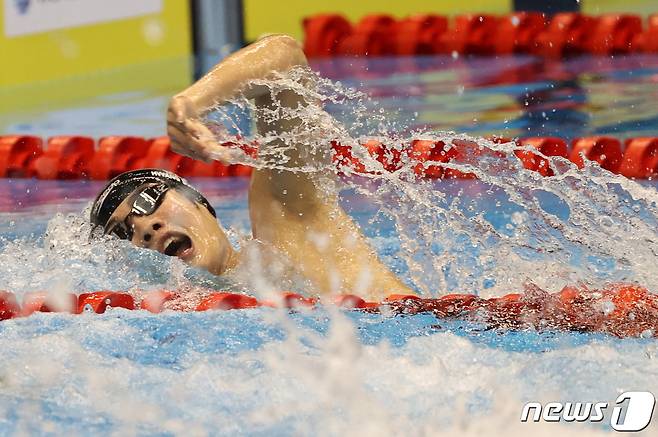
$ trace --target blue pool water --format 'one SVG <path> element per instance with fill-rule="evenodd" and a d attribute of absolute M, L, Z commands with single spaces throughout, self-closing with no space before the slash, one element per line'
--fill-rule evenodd
<path fill-rule="evenodd" d="M 332 59 L 312 62 L 312 67 L 324 76 L 356 87 L 374 97 L 392 120 L 398 120 L 402 128 L 430 127 L 434 129 L 471 133 L 475 135 L 535 136 L 556 135 L 569 139 L 590 134 L 608 134 L 626 137 L 658 135 L 658 110 L 654 104 L 658 91 L 658 58 L 650 55 L 628 55 L 611 57 L 585 56 L 559 61 L 546 60 L 525 56 L 490 58 L 457 58 L 437 56 L 366 59 Z M 180 90 L 171 90 L 165 93 L 134 93 L 100 97 L 63 108 L 45 107 L 30 113 L 0 114 L 0 132 L 32 133 L 44 136 L 77 134 L 98 137 L 106 135 L 134 135 L 148 137 L 163 135 L 164 130 L 164 114 L 169 97 Z"/>
<path fill-rule="evenodd" d="M 0 434 L 287 435 L 291 434 L 348 435 L 556 435 L 596 435 L 611 432 L 606 422 L 596 425 L 519 423 L 520 412 L 526 401 L 612 402 L 623 391 L 648 390 L 658 395 L 658 348 L 654 339 L 618 339 L 599 334 L 552 332 L 500 332 L 469 323 L 439 320 L 429 315 L 394 317 L 326 309 L 294 313 L 266 308 L 226 312 L 149 314 L 116 309 L 102 315 L 41 314 L 0 323 L 0 345 L 3 357 L 0 373 Z M 528 136 L 553 134 L 569 138 L 596 132 L 621 136 L 658 135 L 657 90 L 658 58 L 637 56 L 625 58 L 580 58 L 554 64 L 530 58 L 480 59 L 424 58 L 324 61 L 313 66 L 325 76 L 368 91 L 391 120 L 408 131 L 423 127 L 482 135 Z M 0 288 L 20 294 L 34 290 L 76 290 L 179 287 L 197 283 L 222 288 L 227 285 L 199 272 L 183 270 L 177 261 L 120 243 L 116 246 L 88 244 L 82 211 L 103 183 L 72 181 L 0 180 Z M 166 96 L 130 96 L 99 99 L 77 108 L 0 118 L 3 131 L 47 135 L 73 133 L 97 136 L 117 133 L 150 136 L 162 135 Z M 521 211 L 498 190 L 478 181 L 435 182 L 433 188 L 459 201 L 468 218 L 481 213 L 502 233 Z M 361 226 L 382 259 L 404 278 L 409 279 L 409 268 L 400 257 L 401 243 L 391 223 L 378 217 L 377 206 L 353 190 L 342 192 L 342 204 Z M 245 179 L 194 180 L 210 199 L 234 242 L 249 232 Z M 435 294 L 451 291 L 476 291 L 482 294 L 519 291 L 486 281 L 487 269 L 470 272 L 480 289 L 433 289 Z M 623 267 L 605 268 L 598 259 L 597 275 L 611 280 L 623 277 Z M 563 219 L 568 213 L 563 204 L 546 195 L 545 208 Z M 463 244 L 465 260 L 477 259 L 479 248 Z M 643 433 L 656 436 L 656 422 Z M 537 279 L 553 280 L 538 269 Z M 347 115 L 337 108 L 331 108 L 339 118 Z"/>

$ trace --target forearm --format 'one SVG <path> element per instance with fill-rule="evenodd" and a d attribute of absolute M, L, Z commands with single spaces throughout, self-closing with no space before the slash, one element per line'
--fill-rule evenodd
<path fill-rule="evenodd" d="M 239 93 L 243 93 L 247 98 L 254 98 L 267 92 L 267 88 L 261 88 L 250 85 L 250 81 L 267 78 L 274 73 L 287 71 L 296 66 L 307 65 L 307 61 L 299 44 L 291 37 L 284 35 L 273 35 L 264 38 L 249 46 L 229 56 L 213 68 L 209 73 L 185 90 L 178 94 L 190 100 L 198 114 L 204 113 L 217 104 L 222 103 L 234 97 Z"/>

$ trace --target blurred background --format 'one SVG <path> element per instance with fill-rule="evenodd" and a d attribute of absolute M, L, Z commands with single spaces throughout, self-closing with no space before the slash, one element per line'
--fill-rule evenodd
<path fill-rule="evenodd" d="M 169 97 L 189 84 L 229 53 L 267 33 L 285 33 L 304 40 L 303 19 L 321 14 L 339 14 L 353 24 L 370 14 L 386 14 L 397 19 L 417 14 L 435 14 L 450 17 L 471 13 L 504 16 L 516 11 L 538 11 L 547 13 L 547 17 L 561 11 L 577 11 L 592 15 L 620 12 L 640 15 L 645 19 L 656 7 L 654 0 L 474 0 L 465 2 L 420 0 L 392 1 L 370 0 L 355 1 L 347 0 L 318 1 L 292 0 L 269 2 L 253 0 L 112 0 L 1 0 L 4 5 L 0 9 L 0 53 L 4 62 L 0 72 L 0 134 L 31 134 L 43 136 L 69 134 L 97 136 L 114 134 L 148 136 L 164 134 L 163 115 Z M 431 105 L 421 107 L 421 118 L 409 116 L 411 125 L 446 127 L 474 132 L 518 134 L 520 130 L 514 130 L 507 115 L 490 123 L 474 127 L 450 112 L 438 111 Z M 333 79 L 352 80 L 369 90 L 371 84 L 358 74 L 363 65 L 348 70 L 317 62 L 313 67 Z M 485 108 L 465 108 L 469 121 L 489 118 L 502 106 L 516 105 L 517 89 Z M 449 93 L 435 91 L 424 97 L 441 96 L 464 98 L 464 90 L 482 89 L 482 84 L 437 81 L 458 91 Z M 437 71 L 436 56 L 434 61 L 418 60 L 419 71 Z M 397 66 L 385 65 L 379 70 L 400 71 Z M 489 92 L 487 96 L 479 95 L 480 101 L 492 100 Z M 408 90 L 398 89 L 397 95 L 408 94 Z M 462 64 L 451 66 L 458 72 Z M 416 106 L 409 114 L 419 112 Z M 416 82 L 424 82 L 420 74 Z"/>

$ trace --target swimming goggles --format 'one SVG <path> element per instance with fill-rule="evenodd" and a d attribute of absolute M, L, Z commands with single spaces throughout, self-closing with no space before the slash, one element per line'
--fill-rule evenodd
<path fill-rule="evenodd" d="M 105 230 L 105 234 L 112 234 L 121 239 L 132 240 L 133 234 L 133 226 L 128 224 L 128 220 L 130 217 L 151 215 L 155 212 L 162 202 L 166 193 L 171 187 L 163 183 L 147 186 L 133 194 L 134 200 L 131 207 L 131 211 L 127 214 L 123 221 L 115 222 L 111 228 Z"/>

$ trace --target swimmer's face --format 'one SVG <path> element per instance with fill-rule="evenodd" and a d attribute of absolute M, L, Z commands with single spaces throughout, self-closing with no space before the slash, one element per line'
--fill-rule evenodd
<path fill-rule="evenodd" d="M 224 273 L 229 266 L 233 255 L 233 250 L 224 231 L 214 216 L 202 205 L 189 199 L 175 189 L 168 189 L 158 207 L 150 215 L 140 215 L 130 214 L 135 198 L 134 194 L 127 197 L 112 215 L 106 228 L 110 232 L 113 227 L 124 222 L 132 231 L 131 242 L 137 246 L 154 250 L 169 256 L 176 256 L 189 265 L 202 268 L 218 275 Z"/>

